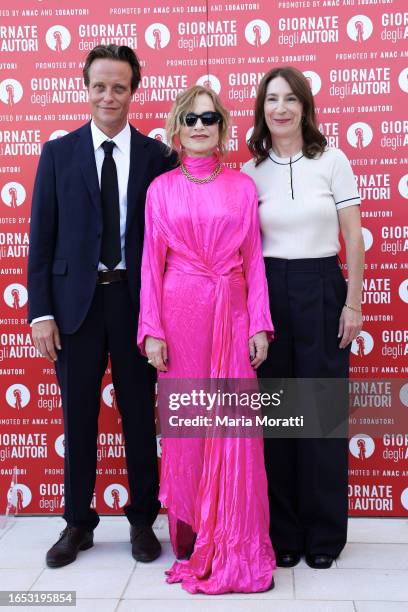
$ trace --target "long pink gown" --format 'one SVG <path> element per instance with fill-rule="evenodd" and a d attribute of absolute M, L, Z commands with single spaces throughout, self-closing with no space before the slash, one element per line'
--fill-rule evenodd
<path fill-rule="evenodd" d="M 254 183 L 246 175 L 223 167 L 221 174 L 213 182 L 196 184 L 188 180 L 178 168 L 155 179 L 148 190 L 147 201 L 138 343 L 142 351 L 147 335 L 165 340 L 168 347 L 168 372 L 159 374 L 159 398 L 161 378 L 255 378 L 256 374 L 249 362 L 248 338 L 261 331 L 273 332 L 261 247 L 258 217 L 258 200 Z M 167 572 L 167 582 L 181 582 L 184 589 L 192 593 L 260 592 L 270 588 L 275 559 L 269 536 L 269 513 L 262 438 L 163 439 L 160 501 L 168 509 L 171 540 L 176 556 L 186 530 L 197 535 L 190 560 L 176 562 Z M 184 158 L 184 164 L 195 177 L 206 177 L 214 170 L 217 160 L 214 156 L 205 158 Z"/>

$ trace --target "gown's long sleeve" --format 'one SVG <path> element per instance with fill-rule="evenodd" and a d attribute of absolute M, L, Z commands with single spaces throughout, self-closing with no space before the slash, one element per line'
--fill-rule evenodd
<path fill-rule="evenodd" d="M 166 341 L 162 323 L 162 286 L 166 260 L 167 244 L 159 229 L 157 222 L 157 204 L 152 193 L 153 187 L 148 190 L 145 211 L 145 226 L 144 245 L 141 270 L 141 283 L 140 306 L 137 343 L 142 353 L 145 354 L 144 346 L 146 337 L 151 336 Z"/>
<path fill-rule="evenodd" d="M 249 338 L 257 333 L 263 331 L 267 332 L 269 340 L 273 339 L 274 329 L 270 314 L 268 290 L 262 251 L 258 207 L 258 199 L 255 187 L 251 185 L 248 191 L 249 198 L 247 215 L 250 215 L 249 224 L 247 232 L 241 247 L 241 251 L 243 259 L 243 268 L 246 280 L 248 293 L 247 300 L 247 304 L 249 319 Z"/>

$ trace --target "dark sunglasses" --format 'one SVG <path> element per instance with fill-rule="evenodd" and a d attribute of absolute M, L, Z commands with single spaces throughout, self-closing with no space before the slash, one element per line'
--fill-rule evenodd
<path fill-rule="evenodd" d="M 182 118 L 182 121 L 186 126 L 191 127 L 195 126 L 198 120 L 201 119 L 201 121 L 204 126 L 208 126 L 213 125 L 222 121 L 222 115 L 218 112 L 212 111 L 208 111 L 201 114 L 198 114 L 190 112 Z"/>

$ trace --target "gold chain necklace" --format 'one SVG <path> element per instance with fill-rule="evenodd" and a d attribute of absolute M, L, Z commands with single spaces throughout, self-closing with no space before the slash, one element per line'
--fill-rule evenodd
<path fill-rule="evenodd" d="M 187 179 L 195 183 L 200 184 L 204 184 L 213 181 L 220 173 L 222 169 L 222 164 L 218 163 L 216 167 L 212 173 L 208 176 L 203 178 L 199 178 L 192 175 L 186 168 L 182 162 L 179 167 L 181 171 Z"/>

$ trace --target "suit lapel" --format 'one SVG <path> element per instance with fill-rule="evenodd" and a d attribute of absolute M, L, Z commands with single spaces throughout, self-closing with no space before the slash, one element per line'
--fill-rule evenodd
<path fill-rule="evenodd" d="M 131 131 L 130 164 L 129 169 L 129 174 L 127 194 L 127 204 L 126 235 L 137 210 L 139 202 L 139 194 L 143 189 L 144 179 L 147 168 L 148 160 L 148 156 L 145 148 L 147 144 L 146 140 L 142 138 L 134 127 L 130 125 Z"/>
<path fill-rule="evenodd" d="M 98 178 L 90 123 L 87 123 L 78 133 L 79 137 L 78 148 L 78 160 L 85 183 L 90 195 L 92 202 L 99 212 L 101 211 L 101 198 Z"/>

